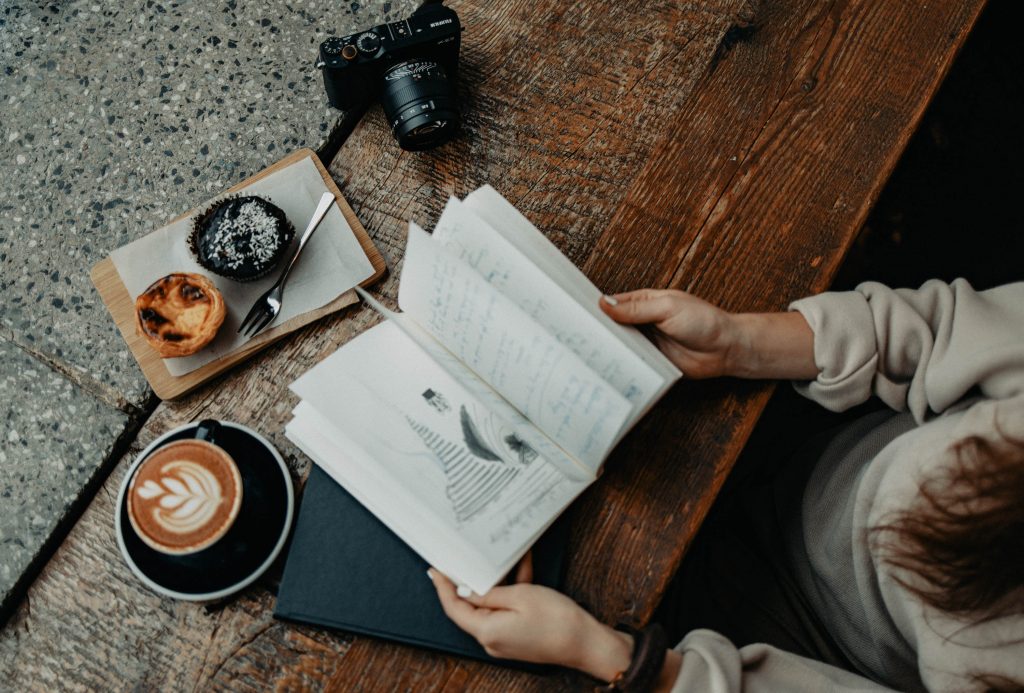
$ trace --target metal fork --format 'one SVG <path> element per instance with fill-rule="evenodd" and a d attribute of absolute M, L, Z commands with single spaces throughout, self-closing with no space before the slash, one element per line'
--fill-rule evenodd
<path fill-rule="evenodd" d="M 239 327 L 238 332 L 248 337 L 253 337 L 273 322 L 281 310 L 284 287 L 290 272 L 297 261 L 302 251 L 331 206 L 335 201 L 334 194 L 327 192 L 322 196 L 314 214 L 300 239 L 297 249 L 283 270 L 276 283 L 257 300 Z"/>

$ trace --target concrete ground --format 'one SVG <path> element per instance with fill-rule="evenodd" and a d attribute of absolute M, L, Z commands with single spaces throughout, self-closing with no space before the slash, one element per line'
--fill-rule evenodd
<path fill-rule="evenodd" d="M 0 614 L 30 580 L 108 468 L 121 454 L 156 401 L 89 279 L 89 269 L 114 249 L 151 231 L 206 199 L 301 147 L 324 148 L 342 113 L 327 107 L 320 75 L 313 67 L 319 42 L 331 34 L 344 34 L 410 13 L 417 2 L 295 0 L 242 3 L 234 1 L 186 3 L 125 0 L 94 2 L 0 3 L 0 420 Z"/>

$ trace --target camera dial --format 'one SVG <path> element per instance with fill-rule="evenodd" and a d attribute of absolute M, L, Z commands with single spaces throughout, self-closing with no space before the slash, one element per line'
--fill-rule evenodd
<path fill-rule="evenodd" d="M 342 39 L 338 37 L 332 37 L 323 42 L 322 47 L 323 53 L 327 55 L 340 55 L 344 47 L 344 43 Z"/>
<path fill-rule="evenodd" d="M 356 40 L 356 46 L 360 52 L 367 55 L 371 55 L 375 53 L 380 49 L 381 43 L 381 39 L 379 35 L 371 31 L 367 31 L 360 35 Z"/>

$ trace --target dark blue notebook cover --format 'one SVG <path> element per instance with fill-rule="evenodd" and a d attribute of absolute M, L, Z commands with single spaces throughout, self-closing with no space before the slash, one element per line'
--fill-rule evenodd
<path fill-rule="evenodd" d="M 314 465 L 307 482 L 278 595 L 275 617 L 368 635 L 493 662 L 477 642 L 452 623 L 442 610 L 434 588 L 425 571 L 430 566 L 321 469 Z M 563 517 L 534 546 L 534 582 L 553 587 L 560 585 L 568 524 Z"/>

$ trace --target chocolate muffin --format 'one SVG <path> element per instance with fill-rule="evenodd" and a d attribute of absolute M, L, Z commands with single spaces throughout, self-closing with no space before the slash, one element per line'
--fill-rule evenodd
<path fill-rule="evenodd" d="M 251 281 L 266 276 L 283 257 L 294 234 L 294 229 L 282 210 L 267 200 L 257 196 L 243 196 L 221 200 L 194 219 L 189 245 L 199 264 L 206 269 L 221 276 L 241 282 Z"/>

